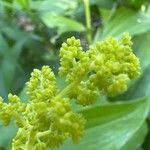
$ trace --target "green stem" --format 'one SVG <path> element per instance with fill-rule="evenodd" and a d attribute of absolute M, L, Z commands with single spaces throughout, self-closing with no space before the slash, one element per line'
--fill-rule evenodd
<path fill-rule="evenodd" d="M 66 89 L 65 87 L 59 94 L 58 93 L 56 97 L 53 98 L 56 99 L 57 99 L 68 95 L 70 91 L 74 86 L 75 88 L 75 85 L 79 82 L 76 82 L 78 81 L 74 82 L 70 84 L 67 86 L 66 85 Z"/>
<path fill-rule="evenodd" d="M 87 36 L 86 34 L 87 37 L 87 41 L 88 39 L 89 44 L 91 44 L 92 40 L 91 25 L 91 17 L 90 8 L 90 4 L 89 0 L 83 0 L 85 12 L 86 22 L 87 32 Z"/>
<path fill-rule="evenodd" d="M 51 133 L 51 130 L 49 130 L 42 132 L 38 132 L 36 136 L 38 138 L 39 138 L 43 136 L 47 135 Z"/>
<path fill-rule="evenodd" d="M 22 124 L 23 127 L 27 128 L 30 132 L 28 133 L 30 133 L 28 139 L 27 144 L 26 142 L 25 150 L 32 150 L 33 148 L 33 147 L 35 140 L 35 135 L 36 135 L 34 131 L 33 130 L 33 126 L 32 126 L 27 122 L 22 118 L 24 117 L 21 117 L 18 113 L 14 112 L 13 113 L 13 114 L 17 121 Z"/>
<path fill-rule="evenodd" d="M 36 133 L 32 128 L 29 133 L 30 133 L 27 141 L 25 150 L 32 150 L 34 146 L 36 139 Z"/>
<path fill-rule="evenodd" d="M 14 110 L 13 115 L 18 122 L 22 124 L 22 126 L 23 126 L 28 128 L 33 127 L 25 121 L 22 116 L 21 116 L 16 112 Z"/>

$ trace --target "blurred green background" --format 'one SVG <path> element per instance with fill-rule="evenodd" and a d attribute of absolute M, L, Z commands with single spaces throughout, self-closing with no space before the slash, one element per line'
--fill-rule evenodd
<path fill-rule="evenodd" d="M 110 35 L 119 38 L 123 32 L 128 32 L 132 35 L 134 53 L 140 58 L 142 73 L 140 77 L 130 83 L 128 91 L 116 97 L 111 98 L 112 101 L 123 100 L 130 100 L 143 97 L 150 95 L 150 4 L 149 0 L 90 0 L 88 4 L 86 0 L 77 0 L 73 1 L 69 0 L 0 0 L 0 95 L 6 99 L 9 92 L 15 94 L 19 94 L 23 97 L 24 96 L 23 91 L 25 82 L 27 81 L 33 68 L 40 68 L 44 65 L 49 65 L 57 75 L 57 70 L 59 66 L 59 59 L 58 55 L 61 44 L 63 42 L 69 37 L 74 36 L 80 39 L 84 49 L 88 49 L 88 44 L 94 44 L 96 41 L 101 40 Z M 5 128 L 0 125 L 0 150 L 7 148 L 14 133 L 14 128 L 10 125 L 9 129 Z M 150 149 L 150 132 L 145 139 L 141 149 L 148 150 Z M 87 7 L 90 6 L 90 16 L 88 16 Z M 148 118 L 147 122 L 150 122 Z M 150 129 L 150 123 L 149 124 Z"/>

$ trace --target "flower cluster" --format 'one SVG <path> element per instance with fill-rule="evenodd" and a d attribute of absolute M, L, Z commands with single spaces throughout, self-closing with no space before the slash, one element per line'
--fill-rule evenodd
<path fill-rule="evenodd" d="M 92 68 L 91 68 L 94 72 L 94 73 L 90 78 L 99 89 L 104 91 L 107 94 L 112 96 L 113 95 L 117 94 L 126 90 L 128 81 L 136 77 L 140 74 L 140 70 L 139 61 L 137 57 L 132 53 L 131 45 L 132 45 L 131 39 L 128 33 L 124 33 L 121 39 L 118 41 L 112 37 L 108 37 L 105 41 L 97 42 L 96 47 L 92 47 L 89 51 L 90 57 L 91 58 Z"/>
<path fill-rule="evenodd" d="M 44 150 L 48 148 L 54 148 L 61 145 L 66 139 L 71 138 L 74 143 L 78 142 L 84 133 L 85 120 L 81 114 L 74 112 L 71 106 L 71 99 L 75 99 L 77 104 L 85 106 L 94 103 L 98 95 L 102 92 L 110 96 L 117 94 L 126 90 L 128 82 L 140 74 L 140 70 L 138 58 L 133 53 L 131 47 L 132 43 L 129 34 L 125 33 L 120 40 L 109 37 L 106 40 L 96 43 L 96 46 L 90 47 L 88 51 L 83 51 L 79 40 L 74 37 L 69 38 L 66 43 L 63 43 L 60 52 L 60 62 L 59 75 L 66 78 L 67 86 L 61 91 L 57 85 L 55 76 L 51 69 L 47 66 L 43 66 L 41 70 L 37 69 L 32 70 L 30 81 L 26 83 L 27 88 L 28 102 L 24 103 L 15 95 L 9 94 L 8 97 L 9 102 L 6 104 L 0 96 L 0 119 L 6 126 L 14 118 L 19 129 L 15 137 L 12 142 L 12 150 L 32 150 Z"/>
<path fill-rule="evenodd" d="M 113 96 L 122 92 L 123 92 L 127 89 L 127 85 L 130 80 L 136 77 L 140 74 L 140 67 L 138 58 L 134 54 L 131 49 L 132 43 L 131 38 L 128 33 L 124 33 L 121 39 L 118 40 L 112 37 L 109 37 L 103 41 L 97 42 L 95 46 L 90 46 L 89 50 L 83 52 L 79 40 L 73 37 L 67 40 L 67 42 L 62 44 L 62 48 L 60 50 L 60 57 L 61 57 L 60 61 L 61 65 L 59 71 L 60 76 L 66 76 L 66 81 L 76 83 L 73 90 L 70 93 L 70 98 L 74 98 L 78 104 L 85 105 L 91 104 L 91 103 L 95 102 L 96 98 L 100 91 L 104 93 L 109 96 Z"/>

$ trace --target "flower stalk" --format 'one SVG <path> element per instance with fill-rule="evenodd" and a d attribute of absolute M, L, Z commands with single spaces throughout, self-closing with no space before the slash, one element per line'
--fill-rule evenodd
<path fill-rule="evenodd" d="M 92 33 L 91 22 L 91 18 L 90 5 L 90 1 L 88 0 L 83 0 L 85 12 L 86 24 L 87 31 L 86 32 L 87 40 L 90 45 L 92 42 Z"/>

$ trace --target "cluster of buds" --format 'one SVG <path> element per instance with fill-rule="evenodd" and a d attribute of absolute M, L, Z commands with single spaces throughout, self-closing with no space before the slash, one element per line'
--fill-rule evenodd
<path fill-rule="evenodd" d="M 12 150 L 32 150 L 45 150 L 48 148 L 54 148 L 59 146 L 70 137 L 74 143 L 78 142 L 84 133 L 85 120 L 82 114 L 73 111 L 71 104 L 72 104 L 72 99 L 75 99 L 76 103 L 84 106 L 89 105 L 94 103 L 98 96 L 100 94 L 104 93 L 109 96 L 113 96 L 126 90 L 128 82 L 140 74 L 139 60 L 133 53 L 131 47 L 132 43 L 129 34 L 125 33 L 120 40 L 109 37 L 105 40 L 97 43 L 96 46 L 90 47 L 88 51 L 83 51 L 79 40 L 74 37 L 69 38 L 66 43 L 63 43 L 60 52 L 60 62 L 59 75 L 66 78 L 67 86 L 61 91 L 57 85 L 55 76 L 51 69 L 47 66 L 43 66 L 41 70 L 34 69 L 29 80 L 26 85 L 28 99 L 26 103 L 24 103 L 15 95 L 9 94 L 8 97 L 9 102 L 5 103 L 1 97 L 0 100 L 0 119 L 6 126 L 14 118 L 19 129 L 15 137 L 12 142 Z"/>

